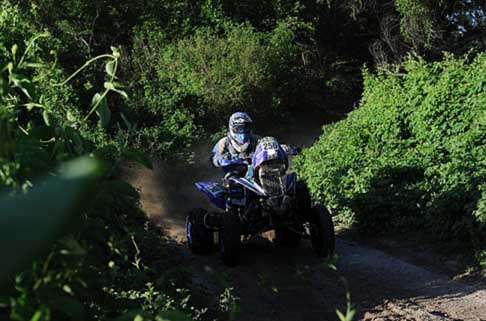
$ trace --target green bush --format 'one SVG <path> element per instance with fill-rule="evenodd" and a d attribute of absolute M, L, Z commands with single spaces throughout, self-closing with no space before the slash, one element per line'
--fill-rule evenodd
<path fill-rule="evenodd" d="M 9 56 L 9 50 L 13 44 L 23 43 L 26 34 L 30 32 L 32 36 L 34 31 L 32 26 L 16 6 L 11 5 L 9 1 L 3 0 L 0 3 L 0 55 L 5 56 Z"/>
<path fill-rule="evenodd" d="M 317 143 L 306 151 L 297 162 L 298 171 L 307 181 L 314 196 L 339 212 L 344 221 L 353 222 L 365 231 L 372 232 L 412 231 L 419 230 L 427 232 L 441 240 L 461 242 L 478 250 L 485 250 L 486 220 L 484 185 L 486 178 L 486 69 L 486 54 L 480 54 L 474 59 L 446 56 L 443 61 L 430 63 L 412 56 L 402 65 L 390 71 L 383 71 L 373 75 L 365 70 L 364 91 L 359 108 L 349 114 L 346 119 L 324 128 L 324 132 Z"/>
<path fill-rule="evenodd" d="M 145 148 L 150 141 L 164 142 L 165 148 L 174 150 L 186 145 L 199 135 L 199 128 L 214 130 L 225 124 L 227 117 L 233 112 L 240 109 L 248 111 L 257 117 L 271 114 L 285 106 L 289 106 L 297 100 L 294 93 L 300 89 L 298 69 L 292 63 L 297 57 L 299 47 L 294 38 L 294 34 L 290 25 L 283 22 L 270 33 L 257 32 L 250 25 L 225 23 L 224 31 L 219 32 L 213 29 L 199 28 L 193 36 L 172 43 L 168 42 L 164 33 L 152 24 L 147 24 L 136 33 L 132 58 L 134 98 L 131 109 L 134 117 L 145 126 L 139 139 Z M 158 155 L 168 150 L 155 150 Z"/>
<path fill-rule="evenodd" d="M 88 107 L 78 109 L 69 102 L 79 93 L 68 86 L 68 81 L 57 83 L 67 76 L 57 66 L 53 54 L 50 61 L 42 50 L 42 42 L 51 40 L 47 34 L 38 34 L 24 45 L 13 46 L 1 56 L 0 77 L 0 174 L 2 243 L 7 262 L 0 271 L 0 320 L 105 320 L 125 315 L 129 310 L 140 309 L 147 320 L 161 312 L 177 309 L 196 317 L 202 312 L 190 306 L 191 297 L 187 290 L 176 289 L 186 274 L 174 270 L 167 254 L 164 240 L 159 229 L 151 224 L 140 209 L 138 192 L 119 177 L 120 164 L 128 160 L 150 165 L 143 153 L 128 147 L 131 127 L 128 119 L 124 119 L 124 124 L 114 124 L 119 128 L 128 127 L 128 131 L 121 131 L 114 137 L 107 135 L 104 129 L 112 122 L 110 108 L 106 101 L 115 95 L 126 96 L 121 84 L 115 83 L 117 67 L 121 58 L 119 49 L 91 60 L 104 60 L 105 66 L 100 72 L 107 81 Z M 60 164 L 87 154 L 85 161 L 73 163 L 63 173 L 57 169 Z M 88 179 L 90 184 L 84 184 L 82 178 Z"/>

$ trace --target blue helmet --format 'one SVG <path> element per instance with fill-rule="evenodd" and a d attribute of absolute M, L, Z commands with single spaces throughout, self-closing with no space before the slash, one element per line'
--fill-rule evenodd
<path fill-rule="evenodd" d="M 229 136 L 232 141 L 237 144 L 241 145 L 246 143 L 250 140 L 250 136 L 253 122 L 247 113 L 241 112 L 237 112 L 230 116 L 229 123 Z"/>

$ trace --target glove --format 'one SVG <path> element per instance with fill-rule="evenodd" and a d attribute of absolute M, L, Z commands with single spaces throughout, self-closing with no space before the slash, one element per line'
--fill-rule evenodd
<path fill-rule="evenodd" d="M 295 147 L 288 145 L 284 145 L 282 144 L 281 146 L 283 151 L 287 154 L 290 155 L 294 156 L 300 154 L 302 150 L 300 147 Z"/>
<path fill-rule="evenodd" d="M 217 167 L 221 167 L 221 163 L 224 161 L 231 160 L 231 155 L 228 153 L 224 153 L 226 154 L 215 154 L 213 157 L 212 161 L 214 166 Z"/>

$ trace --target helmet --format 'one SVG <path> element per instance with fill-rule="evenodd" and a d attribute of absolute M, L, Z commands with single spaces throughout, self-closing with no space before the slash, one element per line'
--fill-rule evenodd
<path fill-rule="evenodd" d="M 241 112 L 237 112 L 230 116 L 229 123 L 229 137 L 233 146 L 240 152 L 245 151 L 249 144 L 252 124 L 252 120 L 247 113 Z"/>

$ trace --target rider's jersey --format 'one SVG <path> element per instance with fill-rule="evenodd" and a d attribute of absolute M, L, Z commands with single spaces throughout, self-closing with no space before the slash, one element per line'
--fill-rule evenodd
<path fill-rule="evenodd" d="M 229 137 L 225 137 L 219 140 L 214 147 L 211 154 L 211 160 L 212 164 L 216 167 L 221 167 L 220 162 L 223 159 L 233 159 L 238 158 L 244 160 L 250 160 L 250 162 L 258 144 L 260 137 L 255 135 L 251 135 L 250 138 L 249 145 L 244 152 L 240 152 L 235 149 L 231 143 Z"/>

